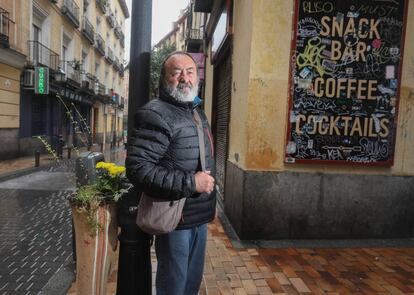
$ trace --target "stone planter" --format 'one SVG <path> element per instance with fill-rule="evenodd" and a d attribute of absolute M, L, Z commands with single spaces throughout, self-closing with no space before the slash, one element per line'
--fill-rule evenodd
<path fill-rule="evenodd" d="M 77 294 L 82 295 L 106 295 L 108 278 L 113 269 L 113 267 L 116 262 L 117 236 L 118 232 L 117 217 L 117 208 L 115 203 L 105 204 L 100 206 L 96 214 L 97 221 L 103 225 L 103 230 L 97 231 L 95 236 L 91 235 L 90 228 L 86 221 L 86 213 L 79 213 L 74 205 L 71 205 L 73 219 L 75 231 L 77 261 L 76 262 L 76 286 Z"/>

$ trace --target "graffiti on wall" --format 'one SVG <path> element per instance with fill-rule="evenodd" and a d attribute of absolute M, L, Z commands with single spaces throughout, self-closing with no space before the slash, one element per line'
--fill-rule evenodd
<path fill-rule="evenodd" d="M 296 0 L 295 20 L 296 24 L 292 49 L 290 70 L 290 98 L 289 119 L 285 161 L 289 163 L 302 162 L 333 161 L 339 163 L 353 163 L 377 165 L 391 165 L 393 161 L 402 60 L 406 0 L 342 0 L 314 1 Z"/>

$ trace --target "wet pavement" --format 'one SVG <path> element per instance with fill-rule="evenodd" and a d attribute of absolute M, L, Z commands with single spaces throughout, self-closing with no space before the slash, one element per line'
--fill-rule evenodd
<path fill-rule="evenodd" d="M 38 185 L 36 189 L 0 188 L 0 294 L 39 294 L 54 274 L 66 263 L 72 258 L 71 214 L 67 198 L 71 191 L 55 191 L 41 190 Z M 45 184 L 53 184 L 53 176 Z"/>
<path fill-rule="evenodd" d="M 69 203 L 67 199 L 75 188 L 75 159 L 61 159 L 58 164 L 44 156 L 43 166 L 34 168 L 31 157 L 0 162 L 1 170 L 3 177 L 0 183 L 0 294 L 65 294 L 74 278 L 74 272 L 72 244 L 72 223 Z M 123 148 L 116 151 L 105 154 L 106 161 L 115 161 L 120 162 L 124 153 Z"/>
<path fill-rule="evenodd" d="M 297 241 L 241 241 L 233 234 L 223 213 L 219 209 L 219 217 L 210 224 L 204 275 L 200 295 L 211 294 L 378 294 L 414 294 L 414 239 L 393 240 Z M 72 260 L 72 251 L 71 216 L 68 203 L 66 199 L 74 188 L 74 160 L 62 162 L 58 165 L 48 165 L 22 176 L 9 178 L 0 184 L 0 294 L 76 294 L 76 285 Z M 125 153 L 122 149 L 107 155 L 105 160 L 122 164 Z M 108 295 L 116 292 L 117 270 L 115 269 L 108 282 Z M 153 274 L 156 269 L 156 259 L 152 252 Z M 3 171 L 11 171 L 13 167 L 3 168 Z"/>

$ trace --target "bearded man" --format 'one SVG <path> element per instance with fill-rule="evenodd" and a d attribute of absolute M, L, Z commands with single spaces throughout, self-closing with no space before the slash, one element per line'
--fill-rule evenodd
<path fill-rule="evenodd" d="M 139 109 L 135 117 L 135 129 L 128 141 L 128 155 L 126 161 L 127 175 L 130 181 L 142 191 L 154 198 L 162 200 L 175 200 L 186 198 L 181 220 L 175 230 L 170 233 L 156 236 L 155 241 L 155 247 L 157 259 L 156 290 L 156 295 L 189 295 L 198 294 L 203 273 L 207 234 L 207 223 L 213 220 L 215 213 L 216 200 L 214 186 L 214 162 L 213 145 L 210 127 L 204 112 L 199 107 L 200 100 L 197 95 L 199 79 L 196 63 L 190 55 L 184 52 L 174 52 L 164 60 L 160 74 L 159 89 L 159 98 L 153 100 Z M 205 161 L 206 171 L 201 171 L 199 144 L 196 120 L 193 115 L 194 108 L 199 113 L 204 133 Z"/>

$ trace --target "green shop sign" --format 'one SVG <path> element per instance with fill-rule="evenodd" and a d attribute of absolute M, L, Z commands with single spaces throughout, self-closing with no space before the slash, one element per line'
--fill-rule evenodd
<path fill-rule="evenodd" d="M 49 68 L 47 67 L 35 67 L 35 94 L 49 94 Z"/>

